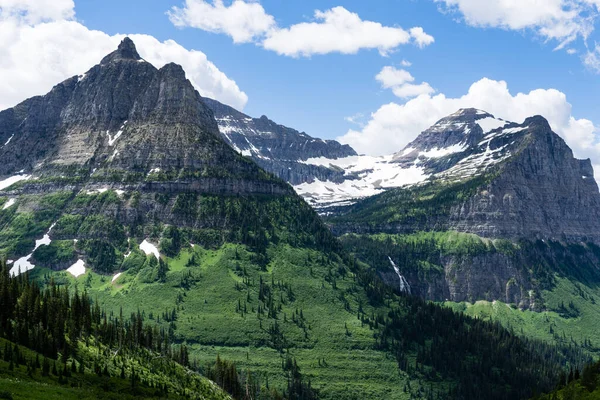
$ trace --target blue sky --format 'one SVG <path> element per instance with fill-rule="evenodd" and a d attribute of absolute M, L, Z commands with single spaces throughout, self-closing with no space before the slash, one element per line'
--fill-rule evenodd
<path fill-rule="evenodd" d="M 267 115 L 278 122 L 319 137 L 332 138 L 342 135 L 352 126 L 343 118 L 360 113 L 368 115 L 384 103 L 399 100 L 389 91 L 383 90 L 374 77 L 385 65 L 398 65 L 403 59 L 413 63 L 407 70 L 419 81 L 426 81 L 439 92 L 452 96 L 463 95 L 472 83 L 484 77 L 508 82 L 511 92 L 526 92 L 538 88 L 555 88 L 566 94 L 576 117 L 592 119 L 600 110 L 600 79 L 581 63 L 580 54 L 570 55 L 563 51 L 552 51 L 556 44 L 529 32 L 490 28 L 476 28 L 456 21 L 457 15 L 439 12 L 440 4 L 423 0 L 379 0 L 372 2 L 350 0 L 338 1 L 296 1 L 262 0 L 261 5 L 283 26 L 311 20 L 315 10 L 324 10 L 340 5 L 357 14 L 364 20 L 377 21 L 384 25 L 408 28 L 419 25 L 435 38 L 435 43 L 422 49 L 414 46 L 402 46 L 387 57 L 380 56 L 377 50 L 363 50 L 354 55 L 332 54 L 295 58 L 280 56 L 249 43 L 235 44 L 228 36 L 191 28 L 176 28 L 165 13 L 173 6 L 181 6 L 183 1 L 76 1 L 76 16 L 89 28 L 101 30 L 110 34 L 135 32 L 151 34 L 160 40 L 173 39 L 187 48 L 201 50 L 247 94 L 249 99 L 244 111 L 253 116 Z"/>
<path fill-rule="evenodd" d="M 600 50 L 595 44 L 600 0 L 486 0 L 379 0 L 370 2 L 354 0 L 182 0 L 160 1 L 124 0 L 0 0 L 0 31 L 15 41 L 0 41 L 0 57 L 6 61 L 0 65 L 0 74 L 8 79 L 0 83 L 0 109 L 35 94 L 42 94 L 65 77 L 82 73 L 118 44 L 124 34 L 133 35 L 142 56 L 159 67 L 168 61 L 180 62 L 200 92 L 232 105 L 253 116 L 268 115 L 271 119 L 318 137 L 341 140 L 354 146 L 360 153 L 381 154 L 397 151 L 433 122 L 460 107 L 481 107 L 502 118 L 519 121 L 532 114 L 546 115 L 555 130 L 571 145 L 578 157 L 589 157 L 600 167 L 600 146 L 598 138 L 600 87 Z M 355 23 L 323 32 L 327 15 L 354 19 Z M 413 33 L 414 26 L 422 28 L 422 34 Z"/>

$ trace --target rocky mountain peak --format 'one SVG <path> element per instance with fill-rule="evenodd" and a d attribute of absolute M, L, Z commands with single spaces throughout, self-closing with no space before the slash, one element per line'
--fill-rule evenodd
<path fill-rule="evenodd" d="M 4 161 L 0 167 L 0 178 L 17 174 L 21 171 L 31 177 L 30 182 L 42 179 L 51 181 L 64 175 L 65 167 L 77 171 L 77 176 L 70 176 L 81 188 L 91 182 L 103 182 L 109 187 L 127 190 L 123 181 L 113 177 L 130 175 L 127 185 L 147 185 L 158 172 L 169 175 L 161 176 L 161 186 L 169 176 L 171 187 L 188 187 L 217 192 L 264 192 L 289 191 L 279 181 L 273 180 L 257 167 L 237 154 L 222 140 L 213 114 L 186 76 L 182 66 L 171 63 L 159 69 L 140 58 L 132 41 L 126 37 L 117 49 L 84 74 L 70 79 L 58 85 L 47 95 L 29 99 L 11 109 L 0 112 L 0 139 L 5 145 L 0 147 L 0 154 Z"/>
<path fill-rule="evenodd" d="M 441 119 L 429 128 L 421 133 L 415 140 L 410 143 L 400 152 L 394 155 L 393 161 L 408 165 L 419 159 L 439 158 L 463 152 L 481 142 L 486 134 L 498 128 L 505 126 L 508 122 L 497 118 L 485 111 L 473 108 L 463 108 Z"/>
<path fill-rule="evenodd" d="M 108 55 L 102 59 L 101 64 L 104 65 L 116 61 L 122 61 L 127 60 L 138 61 L 142 59 L 138 53 L 136 47 L 134 43 L 130 38 L 126 37 L 121 42 L 116 50 Z"/>
<path fill-rule="evenodd" d="M 535 128 L 546 131 L 551 131 L 552 129 L 547 119 L 540 115 L 534 115 L 536 116 L 529 117 L 524 121 L 523 125 L 529 126 L 531 129 Z"/>

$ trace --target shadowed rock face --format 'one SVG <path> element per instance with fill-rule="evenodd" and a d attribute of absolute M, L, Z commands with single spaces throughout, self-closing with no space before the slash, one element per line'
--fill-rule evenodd
<path fill-rule="evenodd" d="M 312 182 L 316 179 L 327 181 L 340 182 L 346 179 L 342 170 L 315 165 L 311 165 L 301 162 L 313 158 L 323 157 L 333 159 L 357 155 L 350 146 L 341 144 L 336 141 L 316 139 L 302 132 L 278 124 L 264 116 L 257 118 L 252 118 L 230 107 L 212 99 L 204 98 L 203 100 L 214 113 L 223 139 L 239 152 L 251 158 L 263 168 L 285 180 L 294 186 L 306 182 Z"/>
<path fill-rule="evenodd" d="M 0 145 L 0 155 L 4 161 L 0 166 L 0 179 L 21 173 L 33 176 L 22 189 L 30 192 L 40 185 L 40 179 L 47 181 L 69 172 L 68 177 L 77 182 L 77 188 L 105 184 L 113 188 L 145 188 L 163 186 L 175 187 L 181 190 L 238 194 L 243 193 L 290 193 L 288 186 L 265 173 L 257 166 L 236 153 L 222 140 L 213 114 L 187 79 L 182 68 L 175 64 L 168 64 L 159 69 L 140 58 L 132 41 L 126 37 L 117 49 L 83 75 L 71 78 L 57 85 L 47 95 L 31 98 L 13 108 L 0 112 Z"/>
<path fill-rule="evenodd" d="M 476 233 L 483 237 L 518 239 L 545 239 L 565 241 L 592 241 L 600 244 L 600 196 L 590 160 L 577 160 L 562 138 L 553 133 L 546 120 L 541 117 L 535 117 L 527 119 L 524 124 L 529 127 L 524 136 L 520 151 L 500 168 L 497 176 L 470 198 L 453 208 L 448 225 L 455 230 Z"/>

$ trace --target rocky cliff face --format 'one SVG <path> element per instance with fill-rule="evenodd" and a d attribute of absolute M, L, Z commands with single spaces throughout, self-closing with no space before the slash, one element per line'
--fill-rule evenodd
<path fill-rule="evenodd" d="M 489 251 L 466 257 L 447 254 L 436 248 L 431 248 L 411 261 L 396 261 L 399 271 L 415 293 L 433 300 L 471 301 L 480 300 L 499 300 L 520 305 L 525 308 L 540 309 L 542 300 L 534 297 L 541 292 L 540 277 L 531 271 L 543 265 L 546 270 L 568 274 L 584 265 L 589 273 L 600 271 L 600 262 L 593 247 L 600 243 L 600 195 L 590 160 L 577 160 L 564 140 L 554 133 L 546 120 L 539 116 L 529 118 L 520 124 L 499 120 L 482 111 L 467 108 L 443 119 L 426 131 L 392 159 L 404 168 L 418 164 L 429 177 L 424 182 L 401 189 L 394 189 L 361 201 L 329 219 L 333 231 L 340 236 L 347 233 L 409 235 L 419 232 L 459 232 L 473 234 L 491 243 L 499 239 L 514 243 L 525 243 L 524 247 L 517 246 L 511 252 Z M 398 275 L 385 259 L 393 254 L 383 254 L 375 264 L 386 282 L 395 287 L 399 281 Z M 426 275 L 420 265 L 428 265 L 434 257 L 438 273 Z M 534 244 L 555 243 L 541 252 Z M 590 248 L 572 250 L 578 243 L 589 243 Z M 560 270 L 571 259 L 568 272 Z M 564 249 L 560 255 L 553 254 L 558 246 Z"/>
<path fill-rule="evenodd" d="M 316 139 L 306 134 L 273 122 L 265 116 L 258 118 L 252 118 L 228 106 L 211 99 L 204 98 L 204 102 L 214 113 L 222 136 L 234 149 L 243 155 L 251 158 L 264 169 L 273 173 L 293 185 L 297 185 L 307 182 L 312 182 L 316 179 L 339 182 L 343 180 L 343 170 L 319 165 L 310 165 L 303 162 L 311 158 L 323 157 L 329 159 L 337 159 L 356 155 L 355 151 L 348 145 L 342 145 L 336 141 Z"/>
<path fill-rule="evenodd" d="M 271 178 L 257 167 L 234 152 L 222 141 L 212 113 L 187 79 L 182 68 L 175 64 L 168 64 L 159 70 L 139 57 L 131 40 L 125 39 L 116 51 L 105 57 L 102 62 L 81 76 L 72 78 L 58 85 L 47 95 L 30 99 L 13 108 L 0 113 L 0 142 L 5 143 L 0 150 L 0 155 L 4 161 L 0 167 L 0 175 L 5 177 L 17 174 L 30 175 L 23 190 L 47 178 L 65 175 L 65 169 L 70 171 L 68 177 L 84 186 L 106 184 L 117 189 L 123 186 L 151 186 L 158 180 L 162 186 L 169 185 L 197 190 L 243 193 L 254 188 L 259 192 L 288 192 L 287 188 L 280 181 Z M 134 175 L 126 182 L 117 183 L 110 177 L 116 174 Z"/>
<path fill-rule="evenodd" d="M 423 163 L 425 168 L 433 170 L 445 164 L 446 168 L 431 175 L 428 182 L 405 189 L 393 190 L 350 207 L 345 215 L 331 220 L 336 233 L 354 232 L 367 233 L 381 232 L 392 233 L 409 233 L 422 230 L 450 230 L 472 233 L 489 238 L 544 240 L 589 241 L 600 242 L 600 197 L 590 160 L 577 160 L 565 142 L 553 132 L 545 119 L 540 116 L 529 118 L 522 124 L 509 123 L 485 133 L 480 129 L 471 129 L 477 139 L 463 133 L 457 134 L 454 127 L 448 132 L 438 131 L 444 138 L 437 140 L 435 130 L 428 130 L 418 139 L 406 151 L 396 157 L 397 162 Z M 423 152 L 442 151 L 439 146 L 441 142 L 451 147 L 456 146 L 460 151 L 424 157 Z"/>

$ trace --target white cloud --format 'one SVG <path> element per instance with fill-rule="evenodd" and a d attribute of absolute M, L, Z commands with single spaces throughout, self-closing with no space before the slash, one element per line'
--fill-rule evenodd
<path fill-rule="evenodd" d="M 588 68 L 597 73 L 600 73 L 600 45 L 596 44 L 593 50 L 588 50 L 582 58 L 584 63 Z"/>
<path fill-rule="evenodd" d="M 404 67 L 408 67 L 412 66 L 412 63 L 406 60 L 402 60 L 400 64 Z"/>
<path fill-rule="evenodd" d="M 376 76 L 376 80 L 380 82 L 383 88 L 391 88 L 393 92 L 397 97 L 404 98 L 409 98 L 418 96 L 424 94 L 430 94 L 436 92 L 428 83 L 424 82 L 420 84 L 413 84 L 415 79 L 408 71 L 390 66 L 385 66 Z"/>
<path fill-rule="evenodd" d="M 479 27 L 492 27 L 513 30 L 530 29 L 545 39 L 559 41 L 557 49 L 563 48 L 578 37 L 587 38 L 593 30 L 594 22 L 598 15 L 599 0 L 453 0 L 433 0 L 436 2 L 445 4 L 449 10 L 460 13 L 468 25 Z"/>
<path fill-rule="evenodd" d="M 0 21 L 13 18 L 19 19 L 31 24 L 47 21 L 73 18 L 75 14 L 74 9 L 74 4 L 73 0 L 0 0 Z"/>
<path fill-rule="evenodd" d="M 109 35 L 103 32 L 89 29 L 79 22 L 64 18 L 74 14 L 71 1 L 71 7 L 55 8 L 50 7 L 42 13 L 40 7 L 31 18 L 28 13 L 30 2 L 24 1 L 19 3 L 25 6 L 20 8 L 15 0 L 10 10 L 19 10 L 6 15 L 3 7 L 0 23 L 0 101 L 0 110 L 10 107 L 29 97 L 46 93 L 56 84 L 69 77 L 83 73 L 101 60 L 103 56 L 114 50 L 125 35 Z M 188 50 L 170 40 L 161 42 L 149 35 L 131 35 L 141 56 L 158 67 L 170 62 L 180 63 L 186 71 L 187 76 L 202 95 L 209 96 L 240 109 L 247 103 L 247 97 L 234 82 L 209 61 L 204 53 L 194 50 Z M 6 5 L 8 0 L 0 0 L 0 4 Z"/>
<path fill-rule="evenodd" d="M 315 11 L 316 22 L 299 23 L 288 28 L 276 30 L 269 35 L 262 44 L 265 49 L 272 50 L 280 54 L 294 57 L 337 52 L 345 54 L 354 54 L 363 49 L 377 49 L 382 54 L 386 54 L 403 44 L 410 43 L 411 34 L 401 28 L 384 26 L 380 23 L 362 20 L 358 15 L 347 10 L 343 7 L 339 6 L 325 11 Z"/>
<path fill-rule="evenodd" d="M 431 94 L 436 91 L 426 82 L 419 84 L 406 84 L 391 88 L 395 96 L 405 99 L 419 96 L 425 94 Z"/>
<path fill-rule="evenodd" d="M 583 39 L 583 45 L 581 49 L 583 63 L 593 72 L 600 74 L 600 50 L 597 45 L 589 51 L 588 41 L 600 17 L 600 0 L 445 0 L 432 0 L 443 5 L 442 10 L 459 13 L 468 25 L 479 27 L 490 27 L 511 30 L 529 30 L 546 41 L 552 41 L 557 43 L 555 50 L 565 50 L 570 56 L 580 52 L 573 46 L 578 38 Z"/>
<path fill-rule="evenodd" d="M 484 78 L 472 85 L 464 96 L 453 98 L 440 94 L 434 96 L 426 94 L 417 97 L 403 104 L 390 103 L 382 106 L 372 114 L 369 122 L 360 130 L 350 130 L 344 135 L 338 138 L 340 142 L 349 144 L 359 152 L 371 155 L 389 154 L 400 150 L 420 133 L 440 119 L 462 108 L 474 107 L 488 111 L 497 117 L 516 122 L 523 122 L 525 118 L 534 115 L 541 115 L 547 118 L 554 131 L 563 137 L 579 158 L 591 158 L 595 164 L 600 164 L 600 148 L 594 124 L 588 119 L 576 119 L 572 114 L 572 107 L 568 102 L 564 93 L 554 89 L 539 89 L 526 93 L 511 94 L 506 82 Z"/>
<path fill-rule="evenodd" d="M 382 55 L 386 55 L 400 46 L 412 42 L 421 48 L 433 43 L 434 38 L 426 33 L 421 27 L 414 27 L 407 31 L 399 27 L 384 26 L 378 22 L 362 20 L 359 15 L 339 6 L 324 11 L 316 10 L 313 21 L 300 23 L 285 27 L 277 26 L 274 17 L 268 14 L 258 1 L 246 0 L 235 0 L 227 7 L 222 0 L 186 0 L 183 7 L 173 7 L 168 13 L 172 22 L 179 27 L 192 27 L 211 32 L 227 34 L 232 37 L 235 43 L 253 42 L 264 48 L 285 56 L 300 57 L 333 53 L 354 54 L 363 49 L 377 49 Z"/>
<path fill-rule="evenodd" d="M 235 43 L 251 42 L 258 37 L 262 36 L 275 27 L 275 19 L 266 13 L 263 7 L 258 2 L 247 2 L 240 0 L 235 0 L 229 7 L 225 6 L 222 0 L 215 0 L 211 3 L 203 0 L 186 0 L 184 8 L 174 7 L 167 13 L 172 23 L 179 27 L 192 27 L 215 33 L 222 33 L 231 36 Z"/>
<path fill-rule="evenodd" d="M 430 35 L 425 32 L 422 27 L 414 27 L 410 29 L 410 34 L 413 39 L 418 46 L 418 47 L 422 48 L 431 44 L 435 41 L 433 36 Z"/>
<path fill-rule="evenodd" d="M 391 66 L 385 66 L 376 76 L 376 80 L 380 82 L 383 88 L 391 88 L 395 86 L 399 86 L 404 84 L 408 82 L 413 82 L 415 79 L 409 72 L 403 69 L 397 69 Z"/>
<path fill-rule="evenodd" d="M 344 120 L 349 123 L 360 126 L 360 127 L 364 127 L 365 123 L 361 120 L 365 117 L 363 113 L 357 113 L 351 116 L 344 117 Z"/>

